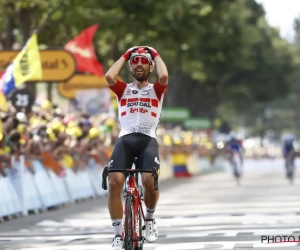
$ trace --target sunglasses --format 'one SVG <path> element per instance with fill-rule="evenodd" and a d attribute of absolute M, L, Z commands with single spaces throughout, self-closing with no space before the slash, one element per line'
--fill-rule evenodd
<path fill-rule="evenodd" d="M 138 64 L 139 62 L 140 60 L 142 64 L 146 64 L 150 63 L 150 60 L 148 58 L 140 56 L 135 56 L 137 57 L 132 58 L 131 63 L 134 64 Z"/>

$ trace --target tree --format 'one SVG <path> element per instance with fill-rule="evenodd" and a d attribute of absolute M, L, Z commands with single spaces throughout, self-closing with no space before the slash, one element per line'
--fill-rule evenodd
<path fill-rule="evenodd" d="M 222 106 L 230 107 L 238 113 L 244 113 L 257 103 L 265 103 L 287 94 L 292 81 L 291 76 L 295 69 L 295 53 L 294 46 L 281 38 L 278 31 L 268 26 L 262 6 L 254 0 L 230 0 L 226 1 L 214 0 L 163 0 L 159 1 L 145 0 L 113 0 L 107 1 L 51 0 L 47 1 L 29 0 L 0 0 L 0 12 L 4 18 L 0 23 L 0 30 L 3 34 L 1 42 L 2 46 L 10 48 L 15 41 L 25 42 L 35 27 L 40 27 L 39 42 L 48 46 L 63 46 L 71 39 L 85 28 L 96 23 L 100 23 L 100 28 L 96 35 L 95 45 L 99 59 L 106 69 L 119 58 L 126 49 L 134 45 L 150 45 L 156 48 L 167 64 L 170 76 L 170 85 L 165 100 L 165 105 L 172 106 L 184 106 L 190 109 L 193 115 L 213 117 L 217 115 Z M 125 67 L 120 74 L 126 80 L 132 80 Z M 154 73 L 149 80 L 154 81 Z"/>

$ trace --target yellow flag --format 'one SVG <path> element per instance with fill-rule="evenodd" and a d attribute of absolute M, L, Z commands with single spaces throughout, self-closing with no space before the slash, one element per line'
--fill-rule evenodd
<path fill-rule="evenodd" d="M 0 142 L 3 138 L 3 134 L 2 123 L 2 119 L 0 119 Z M 0 155 L 1 155 L 1 154 L 0 153 Z"/>
<path fill-rule="evenodd" d="M 1 111 L 3 112 L 7 112 L 8 110 L 8 106 L 6 98 L 2 92 L 0 90 L 0 113 Z"/>
<path fill-rule="evenodd" d="M 39 51 L 37 38 L 37 34 L 33 34 L 26 44 L 22 50 L 18 55 L 13 62 L 14 65 L 13 74 L 14 79 L 15 83 L 15 87 L 18 87 L 30 79 L 42 79 L 42 65 Z"/>

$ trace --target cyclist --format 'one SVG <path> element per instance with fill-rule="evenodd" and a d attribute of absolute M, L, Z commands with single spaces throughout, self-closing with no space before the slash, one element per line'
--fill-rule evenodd
<path fill-rule="evenodd" d="M 289 160 L 293 165 L 296 154 L 294 146 L 294 142 L 295 138 L 293 135 L 285 135 L 283 139 L 283 155 L 285 160 L 285 164 L 287 177 L 289 177 L 289 176 L 291 173 L 288 168 L 288 166 Z"/>
<path fill-rule="evenodd" d="M 233 155 L 235 152 L 239 154 L 240 160 L 242 164 L 243 162 L 243 148 L 241 140 L 239 140 L 235 134 L 236 133 L 231 133 L 229 136 L 229 137 L 226 142 L 225 147 L 226 152 L 228 155 L 228 159 L 230 163 L 232 163 L 233 157 Z"/>
<path fill-rule="evenodd" d="M 164 94 L 166 92 L 168 84 L 168 74 L 167 67 L 158 53 L 154 48 L 145 46 L 138 46 L 128 49 L 124 55 L 114 63 L 108 71 L 105 76 L 110 88 L 116 95 L 118 99 L 118 113 L 120 125 L 120 132 L 109 162 L 108 166 L 113 169 L 118 169 L 131 168 L 135 157 L 139 158 L 137 164 L 141 169 L 151 169 L 154 167 L 159 167 L 158 143 L 156 137 L 156 129 L 158 125 L 160 117 Z M 115 236 L 113 240 L 112 249 L 117 250 L 123 249 L 122 229 L 122 220 L 123 214 L 121 192 L 125 181 L 123 173 L 111 173 L 108 178 L 109 185 L 108 206 Z M 146 208 L 146 231 L 145 238 L 147 242 L 152 243 L 158 238 L 158 232 L 156 222 L 154 218 L 154 213 L 159 197 L 159 192 L 154 190 L 153 178 L 150 173 L 143 173 L 142 178 L 142 183 L 145 189 L 144 200 Z M 127 84 L 117 78 L 122 67 L 127 60 L 131 73 L 134 79 L 132 83 Z M 154 67 L 156 63 L 158 79 L 155 84 L 148 83 L 148 78 Z"/>

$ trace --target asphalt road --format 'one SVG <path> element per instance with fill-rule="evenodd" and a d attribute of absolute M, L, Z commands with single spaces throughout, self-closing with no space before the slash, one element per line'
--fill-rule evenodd
<path fill-rule="evenodd" d="M 282 236 L 293 236 L 297 241 L 300 234 L 300 201 L 299 197 L 300 175 L 297 174 L 295 185 L 290 185 L 284 176 L 282 160 L 265 160 L 261 161 L 247 160 L 245 164 L 245 172 L 240 186 L 237 186 L 229 170 L 223 172 L 196 176 L 192 178 L 167 181 L 160 184 L 161 195 L 156 215 L 159 231 L 159 239 L 153 244 L 145 244 L 144 250 L 181 250 L 204 249 L 264 249 L 268 248 L 277 249 L 300 249 L 299 242 L 268 244 L 260 242 L 263 237 Z M 6 222 L 0 224 L 0 249 L 13 250 L 18 249 L 71 250 L 110 249 L 113 234 L 106 204 L 107 199 L 105 197 L 90 201 L 37 215 L 32 215 Z"/>

